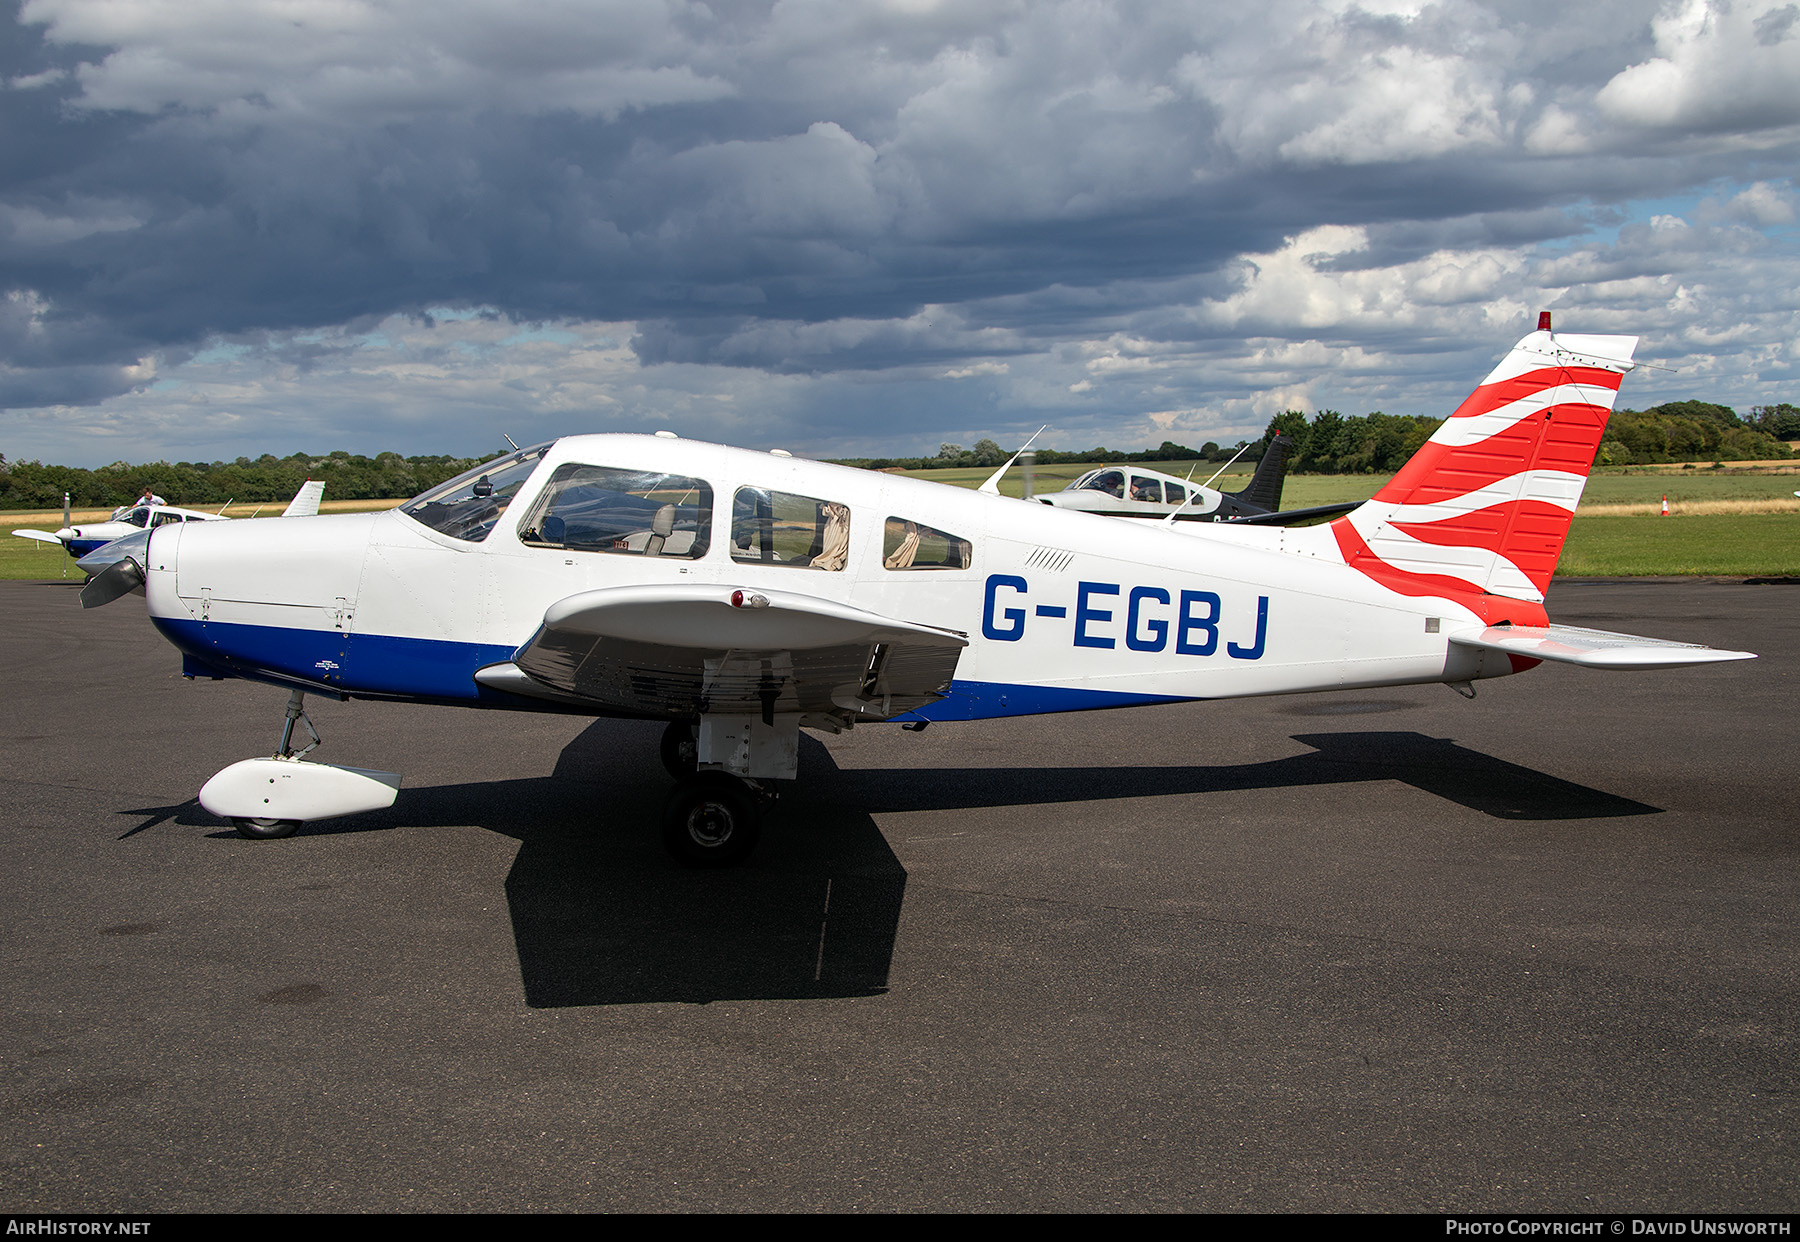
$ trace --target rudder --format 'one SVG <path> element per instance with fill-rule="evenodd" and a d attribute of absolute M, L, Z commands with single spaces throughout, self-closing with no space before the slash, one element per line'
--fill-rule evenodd
<path fill-rule="evenodd" d="M 1527 601 L 1543 600 L 1624 375 L 1639 338 L 1553 334 L 1546 327 L 1525 337 L 1371 501 L 1331 524 L 1346 562 L 1396 590 L 1412 595 L 1480 593 Z"/>

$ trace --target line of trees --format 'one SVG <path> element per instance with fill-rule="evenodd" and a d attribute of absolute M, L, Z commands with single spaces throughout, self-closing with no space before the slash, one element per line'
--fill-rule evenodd
<path fill-rule="evenodd" d="M 1223 461 L 1230 458 L 1246 441 L 1238 440 L 1227 448 L 1210 441 L 1196 449 L 1165 440 L 1159 448 L 1130 452 L 1099 447 L 1086 450 L 1034 449 L 1036 460 L 1041 464 L 1068 464 L 1197 460 Z M 891 469 L 915 470 L 962 467 L 998 467 L 1012 455 L 1012 450 L 1004 449 L 991 439 L 981 439 L 970 450 L 958 444 L 944 443 L 936 456 L 832 459 L 834 463 L 878 470 Z"/>
<path fill-rule="evenodd" d="M 328 499 L 402 499 L 414 496 L 497 454 L 479 458 L 381 453 L 372 458 L 339 451 L 324 456 L 240 457 L 233 462 L 114 464 L 93 470 L 0 459 L 0 510 L 59 508 L 66 491 L 77 508 L 101 508 L 129 504 L 147 489 L 185 507 L 285 501 L 308 479 L 324 479 Z M 1783 441 L 1800 440 L 1800 407 L 1785 403 L 1754 408 L 1747 418 L 1720 404 L 1687 401 L 1613 413 L 1597 455 L 1597 464 L 1616 466 L 1708 459 L 1771 460 L 1796 457 Z M 1398 469 L 1443 422 L 1423 415 L 1395 416 L 1378 412 L 1356 417 L 1325 409 L 1310 416 L 1291 409 L 1272 419 L 1263 437 L 1244 457 L 1253 462 L 1275 434 L 1286 434 L 1296 442 L 1290 472 L 1330 474 L 1387 473 Z M 1099 447 L 1087 450 L 1036 449 L 1041 464 L 1202 460 L 1225 461 L 1246 443 L 1241 440 L 1225 447 L 1210 441 L 1195 449 L 1166 440 L 1157 449 L 1129 452 Z M 996 468 L 1012 454 L 990 438 L 969 449 L 947 442 L 931 457 L 839 459 L 839 463 L 873 469 Z"/>
<path fill-rule="evenodd" d="M 1728 407 L 1701 401 L 1669 402 L 1644 411 L 1622 410 L 1612 414 L 1595 459 L 1598 465 L 1621 466 L 1699 460 L 1779 460 L 1797 456 L 1783 441 L 1800 439 L 1800 409 L 1788 404 L 1754 408 L 1747 419 Z M 1296 442 L 1290 472 L 1326 474 L 1387 473 L 1397 470 L 1434 433 L 1443 420 L 1419 416 L 1392 416 L 1377 412 L 1356 418 L 1326 409 L 1310 417 L 1291 409 L 1271 420 L 1258 450 L 1277 434 L 1286 434 Z"/>
<path fill-rule="evenodd" d="M 286 502 L 307 479 L 324 479 L 329 500 L 410 498 L 489 458 L 462 458 L 438 455 L 406 457 L 387 451 L 372 458 L 338 451 L 321 458 L 298 453 L 282 459 L 266 454 L 257 458 L 240 457 L 233 462 L 159 462 L 136 465 L 120 462 L 96 469 L 44 465 L 35 461 L 9 463 L 0 455 L 0 510 L 61 508 L 65 491 L 76 508 L 105 508 L 131 503 L 147 489 L 183 507 L 206 508 L 231 502 Z"/>

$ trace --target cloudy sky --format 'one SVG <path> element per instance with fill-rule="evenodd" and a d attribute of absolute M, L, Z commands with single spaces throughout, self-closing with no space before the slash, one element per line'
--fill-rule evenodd
<path fill-rule="evenodd" d="M 80 465 L 328 450 L 472 453 L 573 431 L 651 429 L 812 455 L 934 452 L 941 441 L 1015 443 L 1045 422 L 1057 447 L 1235 440 L 1286 407 L 1444 414 L 1546 307 L 1563 330 L 1644 336 L 1625 405 L 1698 396 L 1739 407 L 1800 399 L 1800 241 L 1794 173 L 1800 142 L 1800 5 L 1772 0 L 1509 0 L 1505 2 L 1108 0 L 0 0 L 0 454 Z"/>

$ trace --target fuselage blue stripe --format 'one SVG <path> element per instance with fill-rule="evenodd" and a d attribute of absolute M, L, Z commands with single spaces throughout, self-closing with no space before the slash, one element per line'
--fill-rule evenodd
<path fill-rule="evenodd" d="M 513 697 L 488 691 L 472 679 L 476 669 L 512 658 L 513 647 L 484 644 L 157 617 L 154 624 L 179 650 L 222 672 L 257 679 L 290 679 L 324 685 L 351 696 L 414 698 L 453 702 L 513 701 Z"/>
<path fill-rule="evenodd" d="M 478 685 L 472 675 L 482 667 L 510 660 L 516 650 L 510 646 L 156 617 L 156 628 L 197 665 L 220 674 L 287 684 L 322 686 L 350 697 L 414 699 L 475 705 L 536 707 L 540 705 Z M 967 720 L 1124 707 L 1186 700 L 1182 697 L 1035 685 L 956 680 L 945 698 L 897 719 L 941 721 Z M 595 716 L 615 713 L 596 705 Z"/>

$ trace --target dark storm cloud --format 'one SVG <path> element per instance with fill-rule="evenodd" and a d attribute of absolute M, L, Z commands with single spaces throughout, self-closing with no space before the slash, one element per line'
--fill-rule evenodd
<path fill-rule="evenodd" d="M 1488 252 L 1583 236 L 1603 204 L 1731 179 L 1785 177 L 1800 133 L 1788 5 L 1709 12 L 1696 3 L 1277 3 L 1239 10 L 1171 3 L 618 3 L 206 2 L 174 7 L 123 0 L 7 0 L 0 13 L 0 333 L 6 406 L 81 404 L 142 387 L 153 370 L 213 340 L 253 342 L 459 306 L 527 323 L 626 323 L 639 360 L 795 375 L 942 369 L 1083 347 L 1093 384 L 1147 365 L 1153 342 L 1201 346 L 1284 330 L 1278 301 L 1245 293 L 1291 240 L 1326 225 L 1365 230 L 1296 267 L 1344 277 L 1402 268 L 1440 252 Z M 1293 333 L 1374 348 L 1442 349 L 1462 320 L 1351 310 L 1341 289 L 1336 311 L 1291 298 Z M 1630 236 L 1611 255 L 1582 257 L 1589 279 L 1622 279 L 1656 265 Z M 350 344 L 270 344 L 271 365 L 311 366 Z M 1478 304 L 1499 286 L 1473 276 L 1416 296 Z M 1747 239 L 1711 228 L 1683 243 L 1741 256 Z M 1743 84 L 1741 107 L 1709 103 L 1723 82 Z M 1116 333 L 1138 341 L 1120 353 L 1092 344 Z"/>

